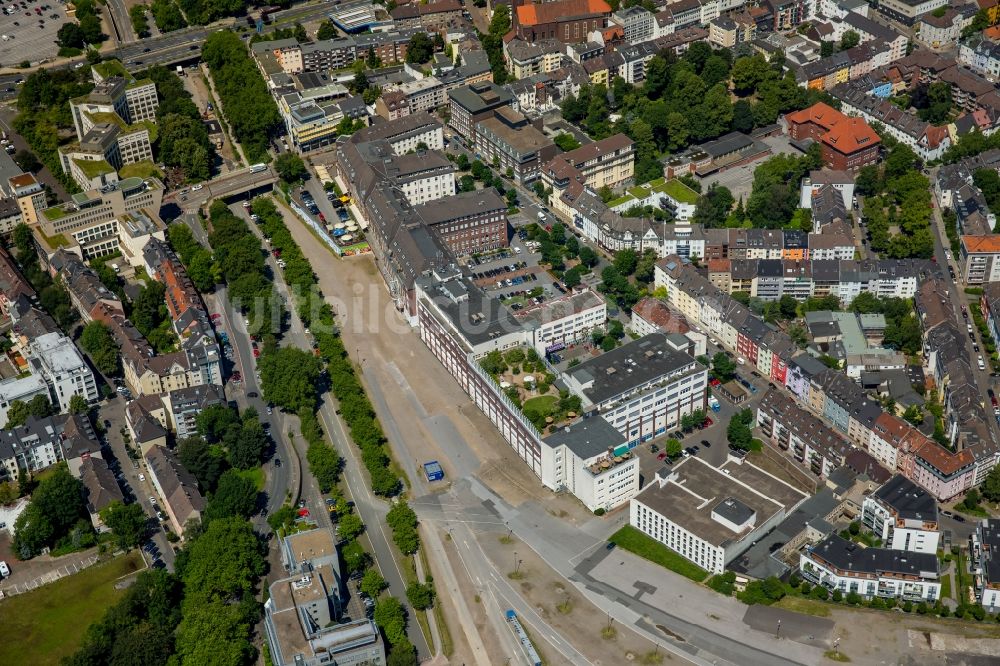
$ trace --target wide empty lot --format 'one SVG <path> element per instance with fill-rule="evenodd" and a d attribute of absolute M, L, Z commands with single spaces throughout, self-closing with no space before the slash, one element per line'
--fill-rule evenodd
<path fill-rule="evenodd" d="M 23 61 L 27 60 L 35 64 L 44 59 L 55 57 L 59 49 L 56 43 L 56 36 L 59 29 L 63 24 L 69 21 L 64 12 L 64 5 L 48 0 L 36 0 L 26 3 L 26 8 L 22 9 L 19 2 L 15 12 L 9 16 L 0 12 L 0 33 L 9 39 L 0 42 L 0 66 L 16 66 Z M 35 7 L 49 6 L 40 16 L 36 14 Z M 11 2 L 2 2 L 0 6 L 9 7 Z M 54 14 L 58 14 L 57 20 L 49 17 Z M 44 28 L 39 24 L 44 19 Z"/>

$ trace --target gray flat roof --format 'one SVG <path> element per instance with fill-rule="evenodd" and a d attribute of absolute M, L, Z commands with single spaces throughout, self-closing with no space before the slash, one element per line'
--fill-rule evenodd
<path fill-rule="evenodd" d="M 900 474 L 897 474 L 875 491 L 874 496 L 895 510 L 901 518 L 938 522 L 938 507 L 935 497 Z"/>
<path fill-rule="evenodd" d="M 552 433 L 542 441 L 552 447 L 565 445 L 579 457 L 585 460 L 606 452 L 624 443 L 626 438 L 602 417 L 597 416 L 589 418 L 581 419 Z"/>
<path fill-rule="evenodd" d="M 662 376 L 669 375 L 696 361 L 689 355 L 675 350 L 667 345 L 665 333 L 652 333 L 590 360 L 586 361 L 566 372 L 582 385 L 594 384 L 583 391 L 593 403 L 598 404 Z"/>
<path fill-rule="evenodd" d="M 748 532 L 736 533 L 712 518 L 711 513 L 725 500 L 734 500 L 756 514 L 755 525 L 761 525 L 779 511 L 788 510 L 806 498 L 805 494 L 792 492 L 793 503 L 787 504 L 772 496 L 771 491 L 787 497 L 786 485 L 753 467 L 750 463 L 737 464 L 729 462 L 717 469 L 697 457 L 690 457 L 682 460 L 673 467 L 667 481 L 662 485 L 658 482 L 651 483 L 634 498 L 639 502 L 712 545 L 721 546 L 741 538 Z M 747 470 L 756 470 L 760 475 L 751 478 L 747 474 Z M 769 482 L 760 486 L 760 478 L 767 478 Z"/>

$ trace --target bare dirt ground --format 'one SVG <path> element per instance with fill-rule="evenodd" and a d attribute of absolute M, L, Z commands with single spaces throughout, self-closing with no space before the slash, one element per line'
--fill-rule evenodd
<path fill-rule="evenodd" d="M 546 623 L 567 639 L 596 666 L 628 663 L 679 664 L 691 663 L 665 651 L 662 647 L 640 636 L 626 626 L 616 623 L 609 625 L 607 616 L 579 593 L 576 588 L 567 583 L 528 547 L 514 538 L 510 541 L 495 533 L 484 533 L 478 538 L 493 565 L 503 572 L 512 573 L 512 555 L 515 551 L 521 563 L 518 569 L 519 579 L 510 581 L 529 602 Z M 540 641 L 536 640 L 536 646 L 540 645 L 547 664 L 571 664 Z"/>

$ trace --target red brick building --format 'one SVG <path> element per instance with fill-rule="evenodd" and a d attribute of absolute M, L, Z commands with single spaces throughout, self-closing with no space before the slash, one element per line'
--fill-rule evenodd
<path fill-rule="evenodd" d="M 588 33 L 596 30 L 601 31 L 606 27 L 612 10 L 605 0 L 556 0 L 552 2 L 538 3 L 527 3 L 516 6 L 513 16 L 514 31 L 517 37 L 528 42 L 532 42 L 545 38 L 556 39 L 564 43 L 575 43 L 586 42 Z"/>
<path fill-rule="evenodd" d="M 862 119 L 845 115 L 821 101 L 806 109 L 785 115 L 792 140 L 801 141 L 811 139 L 821 144 L 824 164 L 829 168 L 837 170 L 855 170 L 878 161 L 879 155 L 880 138 L 874 130 Z"/>

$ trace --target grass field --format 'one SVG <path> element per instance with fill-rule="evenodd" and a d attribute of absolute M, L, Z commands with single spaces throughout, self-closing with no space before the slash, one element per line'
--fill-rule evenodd
<path fill-rule="evenodd" d="M 252 469 L 244 470 L 240 471 L 240 475 L 247 479 L 251 480 L 255 485 L 258 492 L 264 491 L 265 479 L 263 469 L 259 467 Z"/>
<path fill-rule="evenodd" d="M 682 575 L 697 582 L 702 582 L 707 577 L 708 572 L 631 526 L 626 525 L 610 537 L 610 541 L 618 546 Z"/>
<path fill-rule="evenodd" d="M 21 666 L 48 665 L 57 663 L 76 650 L 88 626 L 102 616 L 105 610 L 120 598 L 125 591 L 114 589 L 116 579 L 141 569 L 142 561 L 138 551 L 132 551 L 127 555 L 89 568 L 31 592 L 16 596 L 0 602 L 0 614 L 3 618 L 4 632 L 8 639 L 0 642 L 0 664 L 17 664 Z"/>
<path fill-rule="evenodd" d="M 948 598 L 952 597 L 951 588 L 951 574 L 947 574 L 941 577 L 941 590 L 940 594 L 941 598 Z"/>
<path fill-rule="evenodd" d="M 534 409 L 548 415 L 552 413 L 558 400 L 558 396 L 552 395 L 543 395 L 531 398 L 525 401 L 523 405 L 523 410 Z"/>
<path fill-rule="evenodd" d="M 788 610 L 819 617 L 826 617 L 830 615 L 830 604 L 816 600 L 800 597 L 786 596 L 774 604 L 774 606 Z"/>

